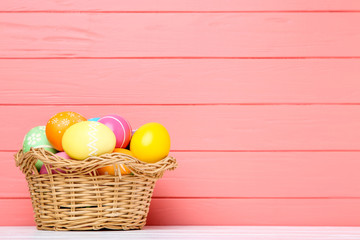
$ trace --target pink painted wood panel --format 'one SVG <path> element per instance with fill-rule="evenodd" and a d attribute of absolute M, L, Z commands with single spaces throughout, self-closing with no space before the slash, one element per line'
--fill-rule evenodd
<path fill-rule="evenodd" d="M 150 210 L 147 223 L 149 225 L 247 225 L 252 226 L 256 225 L 283 226 L 360 226 L 358 219 L 360 212 L 360 203 L 359 199 L 158 199 L 156 198 L 151 200 Z M 33 218 L 32 208 L 30 199 L 0 199 L 0 225 L 7 226 L 35 225 Z"/>
<path fill-rule="evenodd" d="M 172 154 L 179 160 L 179 169 L 168 173 L 156 185 L 148 221 L 149 225 L 293 225 L 360 226 L 358 219 L 360 211 L 359 192 L 360 116 L 359 87 L 360 29 L 356 24 L 360 19 L 360 2 L 355 0 L 302 0 L 252 1 L 246 0 L 172 1 L 156 0 L 151 2 L 142 0 L 124 1 L 105 0 L 21 1 L 0 1 L 0 111 L 1 115 L 0 162 L 4 165 L 0 170 L 0 225 L 34 225 L 31 205 L 24 177 L 15 166 L 12 155 L 20 147 L 24 134 L 32 127 L 45 124 L 50 116 L 61 111 L 71 110 L 79 112 L 90 118 L 112 113 L 117 113 L 129 119 L 134 128 L 151 121 L 163 123 L 169 130 L 172 138 Z"/>
<path fill-rule="evenodd" d="M 320 225 L 325 226 L 360 226 L 358 219 L 360 211 L 360 203 L 359 199 L 170 199 L 157 199 L 156 201 L 152 201 L 149 216 L 149 224 L 152 225 L 247 225 L 275 225 L 300 226 L 304 225 L 311 226 L 316 226 Z"/>
<path fill-rule="evenodd" d="M 267 0 L 197 0 L 174 0 L 170 1 L 164 0 L 156 0 L 152 1 L 144 0 L 134 0 L 130 1 L 122 0 L 69 0 L 65 1 L 49 0 L 39 0 L 35 1 L 20 0 L 16 1 L 0 1 L 0 11 L 280 11 L 290 11 L 333 10 L 360 10 L 360 3 L 356 0 L 318 0 L 314 1 L 308 0 L 279 0 L 275 1 Z"/>
<path fill-rule="evenodd" d="M 347 57 L 360 56 L 360 29 L 354 22 L 360 21 L 360 13 L 252 13 L 191 13 L 187 14 L 171 13 L 160 14 L 156 13 L 143 13 L 123 14 L 69 13 L 65 16 L 52 13 L 9 13 L 0 15 L 0 58 L 43 58 L 102 57 L 249 57 Z"/>
<path fill-rule="evenodd" d="M 89 118 L 115 113 L 123 116 L 129 120 L 134 129 L 148 122 L 159 122 L 167 127 L 172 137 L 172 150 L 205 150 L 209 151 L 216 150 L 265 151 L 280 150 L 360 150 L 360 109 L 358 105 L 295 105 L 246 106 L 238 105 L 180 106 L 107 105 L 79 106 L 44 106 L 40 105 L 28 106 L 0 106 L 0 111 L 2 115 L 2 124 L 0 128 L 1 135 L 9 137 L 0 139 L 0 150 L 16 150 L 21 147 L 23 137 L 32 127 L 45 124 L 51 116 L 58 112 L 71 110 L 80 113 Z"/>
<path fill-rule="evenodd" d="M 135 104 L 160 104 L 249 103 L 360 103 L 360 96 L 358 88 L 360 72 L 360 59 L 208 59 L 66 59 L 55 59 L 51 60 L 37 59 L 27 59 L 7 60 L 1 59 L 0 64 L 0 104 L 7 104 Z"/>
<path fill-rule="evenodd" d="M 170 154 L 178 159 L 179 165 L 176 171 L 168 172 L 157 182 L 154 193 L 154 197 L 185 197 L 200 198 L 215 197 L 269 198 L 338 197 L 360 197 L 360 177 L 359 172 L 360 160 L 360 152 L 259 152 L 232 152 L 228 153 L 190 152 L 178 152 Z M 0 170 L 0 198 L 20 198 L 29 197 L 27 186 L 24 175 L 16 168 L 12 158 L 13 152 L 0 152 L 0 161 L 2 166 Z"/>

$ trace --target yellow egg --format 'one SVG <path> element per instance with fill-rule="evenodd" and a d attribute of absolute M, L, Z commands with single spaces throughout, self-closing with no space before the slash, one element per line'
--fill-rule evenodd
<path fill-rule="evenodd" d="M 75 124 L 69 127 L 65 132 L 62 139 L 62 145 L 66 153 L 73 159 L 82 160 L 90 156 L 98 156 L 106 153 L 110 153 L 114 150 L 116 142 L 116 138 L 113 132 L 110 128 L 103 124 L 98 122 L 90 121 L 84 121 Z"/>
<path fill-rule="evenodd" d="M 136 130 L 131 140 L 130 145 L 130 149 L 134 156 L 140 160 L 150 163 L 154 163 L 164 158 L 169 154 L 170 148 L 170 137 L 168 132 L 164 126 L 158 123 L 147 123 Z"/>

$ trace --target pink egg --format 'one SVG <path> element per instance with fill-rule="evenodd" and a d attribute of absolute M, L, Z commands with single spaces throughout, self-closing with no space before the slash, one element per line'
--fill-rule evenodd
<path fill-rule="evenodd" d="M 54 155 L 56 155 L 65 159 L 71 159 L 70 156 L 67 155 L 66 152 L 59 152 Z"/>
<path fill-rule="evenodd" d="M 65 159 L 72 159 L 64 152 L 59 152 L 54 155 L 56 155 L 61 157 Z M 48 174 L 48 172 L 45 166 L 45 164 L 43 164 L 40 170 L 40 174 Z M 52 174 L 56 174 L 58 173 L 54 170 L 52 170 Z M 66 172 L 60 169 L 57 170 L 60 172 L 64 173 Z"/>
<path fill-rule="evenodd" d="M 132 129 L 130 123 L 126 120 L 120 116 L 116 115 L 108 115 L 104 117 L 103 117 L 98 120 L 98 122 L 102 123 L 110 128 L 114 133 L 116 137 L 116 148 L 125 148 L 127 147 L 130 141 L 132 133 Z"/>

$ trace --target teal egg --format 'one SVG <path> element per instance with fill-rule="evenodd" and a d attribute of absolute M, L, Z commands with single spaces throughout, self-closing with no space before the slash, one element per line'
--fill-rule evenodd
<path fill-rule="evenodd" d="M 101 118 L 99 117 L 94 118 L 88 119 L 88 121 L 97 121 Z"/>
<path fill-rule="evenodd" d="M 25 153 L 29 151 L 31 147 L 36 148 L 44 148 L 44 149 L 53 153 L 57 153 L 58 151 L 51 145 L 46 136 L 45 130 L 45 126 L 38 126 L 33 128 L 25 135 L 23 143 L 23 152 Z M 43 164 L 42 161 L 38 160 L 35 165 L 39 172 Z"/>

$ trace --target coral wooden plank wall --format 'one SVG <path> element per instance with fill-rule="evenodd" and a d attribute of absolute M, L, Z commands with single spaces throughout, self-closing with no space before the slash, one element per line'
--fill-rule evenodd
<path fill-rule="evenodd" d="M 89 118 L 115 112 L 128 118 L 135 128 L 146 122 L 155 121 L 163 123 L 170 131 L 173 141 L 171 154 L 177 157 L 180 165 L 177 171 L 168 173 L 157 183 L 147 224 L 158 225 L 288 225 L 359 226 L 360 200 L 359 174 L 360 160 L 360 66 L 360 2 L 356 0 L 240 0 L 124 1 L 120 0 L 14 1 L 0 1 L 0 106 L 1 118 L 0 160 L 3 166 L 0 170 L 0 225 L 34 225 L 30 200 L 24 177 L 14 165 L 12 155 L 20 148 L 23 136 L 31 127 L 45 124 L 48 117 L 57 112 L 65 110 L 76 110 Z"/>

